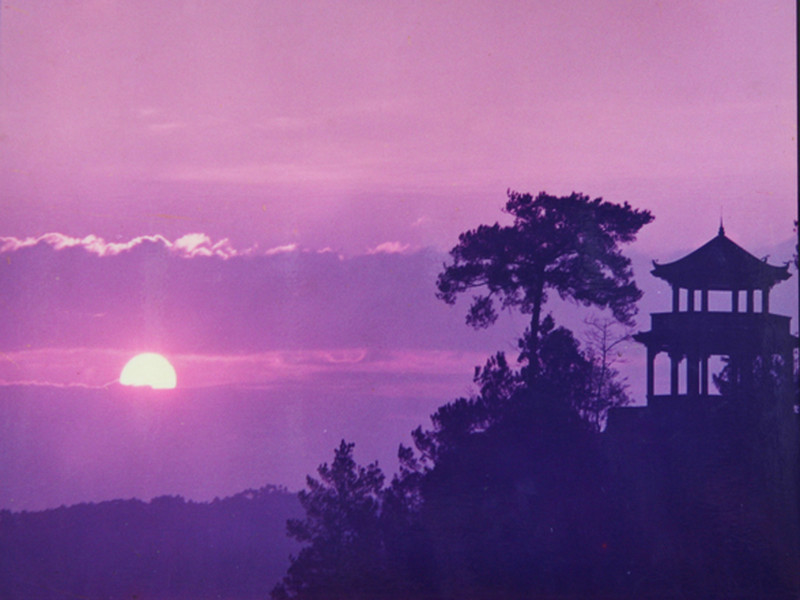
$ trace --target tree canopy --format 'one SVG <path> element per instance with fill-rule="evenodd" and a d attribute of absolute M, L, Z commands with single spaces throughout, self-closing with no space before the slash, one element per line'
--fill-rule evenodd
<path fill-rule="evenodd" d="M 460 599 L 639 597 L 795 597 L 796 515 L 787 499 L 796 497 L 797 467 L 783 468 L 783 457 L 796 456 L 796 420 L 787 412 L 745 401 L 737 411 L 698 411 L 689 419 L 642 420 L 637 432 L 600 433 L 608 408 L 629 402 L 614 364 L 619 349 L 628 339 L 632 319 L 640 292 L 633 281 L 630 261 L 620 251 L 652 217 L 649 213 L 576 194 L 562 198 L 541 194 L 536 197 L 510 192 L 505 210 L 515 218 L 511 226 L 482 226 L 462 234 L 438 280 L 438 297 L 451 304 L 464 292 L 475 291 L 466 321 L 477 328 L 491 325 L 500 307 L 531 315 L 531 324 L 519 338 L 520 368 L 513 368 L 500 351 L 475 371 L 476 392 L 441 406 L 431 417 L 431 428 L 413 431 L 414 448 L 399 447 L 400 470 L 387 488 L 377 466 L 360 467 L 352 460 L 352 444 L 341 443 L 331 466 L 323 465 L 300 497 L 307 519 L 289 522 L 290 535 L 306 544 L 273 594 L 274 600 L 344 598 L 453 600 Z M 744 371 L 727 368 L 716 381 L 727 401 L 762 392 L 788 366 L 772 360 Z M 543 309 L 549 292 L 584 305 L 607 309 L 612 314 L 591 318 L 585 345 Z M 789 387 L 785 378 L 764 394 L 766 402 Z M 783 525 L 781 532 L 766 525 L 766 513 Z"/>
<path fill-rule="evenodd" d="M 610 309 L 615 318 L 629 324 L 636 311 L 635 304 L 642 295 L 634 282 L 630 259 L 622 255 L 619 245 L 633 241 L 639 230 L 654 218 L 649 211 L 632 209 L 627 203 L 620 205 L 576 193 L 563 197 L 552 196 L 543 192 L 535 196 L 509 191 L 505 211 L 514 217 L 512 225 L 483 225 L 459 235 L 459 242 L 450 252 L 452 261 L 438 277 L 438 298 L 453 305 L 458 295 L 467 291 L 475 291 L 466 321 L 474 327 L 486 327 L 497 319 L 496 301 L 503 308 L 515 308 L 531 316 L 531 333 L 534 343 L 539 336 L 543 308 L 549 290 L 554 290 L 563 298 L 587 305 Z"/>
<path fill-rule="evenodd" d="M 274 599 L 297 598 L 309 599 L 352 598 L 377 598 L 385 587 L 384 577 L 385 561 L 379 524 L 379 511 L 384 475 L 375 462 L 365 467 L 357 465 L 353 457 L 354 444 L 342 441 L 331 464 L 323 463 L 318 470 L 319 478 L 307 477 L 307 490 L 299 492 L 299 500 L 306 513 L 306 518 L 289 520 L 287 524 L 288 535 L 307 544 L 294 559 L 283 581 L 271 592 Z"/>

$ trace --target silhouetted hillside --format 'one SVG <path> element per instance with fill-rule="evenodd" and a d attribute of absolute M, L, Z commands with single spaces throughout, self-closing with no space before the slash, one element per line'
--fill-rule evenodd
<path fill-rule="evenodd" d="M 286 570 L 289 554 L 296 551 L 297 545 L 285 535 L 286 520 L 301 514 L 296 496 L 281 488 L 268 486 L 209 503 L 186 502 L 182 497 L 163 496 L 146 503 L 138 500 L 117 500 L 95 504 L 83 504 L 38 512 L 0 512 L 0 597 L 4 600 L 35 598 L 43 600 L 69 598 L 101 599 L 120 598 L 198 599 L 213 598 L 264 598 Z"/>

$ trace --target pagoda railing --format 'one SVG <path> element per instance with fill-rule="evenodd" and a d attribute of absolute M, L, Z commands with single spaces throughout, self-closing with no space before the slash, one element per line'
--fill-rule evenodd
<path fill-rule="evenodd" d="M 680 351 L 695 350 L 703 354 L 726 355 L 739 352 L 754 353 L 769 352 L 783 352 L 792 345 L 795 339 L 790 333 L 790 317 L 763 313 L 703 312 L 658 313 L 652 313 L 652 329 L 646 336 L 652 343 L 653 348 L 659 351 Z"/>

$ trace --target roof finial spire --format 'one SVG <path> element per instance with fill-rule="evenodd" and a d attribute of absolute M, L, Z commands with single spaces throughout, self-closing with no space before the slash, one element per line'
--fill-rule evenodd
<path fill-rule="evenodd" d="M 721 205 L 720 210 L 720 224 L 718 232 L 719 237 L 720 236 L 724 236 L 725 232 L 723 222 L 723 208 Z"/>

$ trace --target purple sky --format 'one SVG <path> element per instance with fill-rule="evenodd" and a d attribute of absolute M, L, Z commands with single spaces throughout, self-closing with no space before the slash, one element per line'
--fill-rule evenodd
<path fill-rule="evenodd" d="M 398 443 L 438 405 L 468 392 L 472 368 L 497 348 L 510 351 L 522 323 L 511 318 L 480 334 L 463 326 L 463 309 L 450 309 L 433 297 L 436 274 L 460 231 L 500 219 L 506 189 L 588 194 L 650 210 L 657 216 L 631 248 L 646 295 L 641 311 L 664 309 L 658 282 L 648 281 L 647 261 L 673 259 L 714 236 L 722 211 L 730 238 L 777 265 L 789 259 L 797 189 L 795 10 L 792 2 L 439 2 L 433 3 L 206 1 L 31 0 L 0 5 L 0 303 L 0 382 L 14 384 L 0 400 L 3 453 L 0 462 L 0 506 L 37 507 L 131 495 L 183 494 L 201 499 L 271 482 L 297 486 L 343 436 L 356 439 L 358 459 L 390 461 Z M 176 365 L 180 389 L 164 402 L 141 401 L 110 383 L 134 352 L 161 351 Z M 796 283 L 774 302 L 776 312 L 795 311 Z"/>
<path fill-rule="evenodd" d="M 565 193 L 575 190 L 652 209 L 659 218 L 640 241 L 651 249 L 677 230 L 691 239 L 706 237 L 724 206 L 729 232 L 748 246 L 789 236 L 796 188 L 795 23 L 793 2 L 527 2 L 339 3 L 152 1 L 46 1 L 3 4 L 0 37 L 1 171 L 4 235 L 29 236 L 55 231 L 81 237 L 94 233 L 112 241 L 158 232 L 173 239 L 197 231 L 247 247 L 257 242 L 267 248 L 291 243 L 355 253 L 388 241 L 449 247 L 458 231 L 493 218 L 507 188 Z M 698 205 L 710 214 L 707 219 L 694 219 Z"/>

